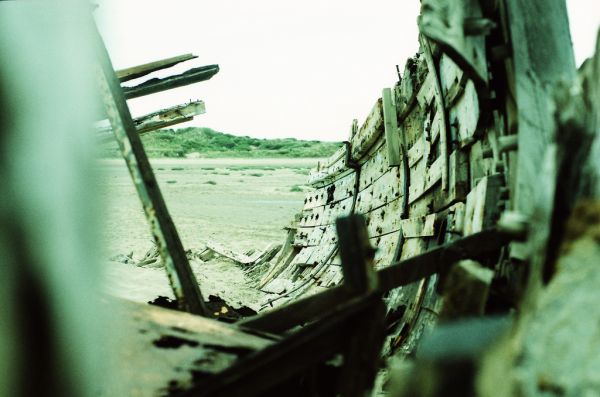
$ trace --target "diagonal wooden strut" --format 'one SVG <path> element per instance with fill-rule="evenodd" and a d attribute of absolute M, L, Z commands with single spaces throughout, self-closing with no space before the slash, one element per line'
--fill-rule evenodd
<path fill-rule="evenodd" d="M 177 232 L 165 203 L 130 113 L 121 87 L 99 33 L 97 35 L 97 48 L 99 61 L 96 72 L 101 95 L 112 129 L 128 168 L 141 201 L 166 270 L 172 289 L 181 309 L 194 314 L 207 315 L 207 311 L 197 282 L 194 276 Z"/>

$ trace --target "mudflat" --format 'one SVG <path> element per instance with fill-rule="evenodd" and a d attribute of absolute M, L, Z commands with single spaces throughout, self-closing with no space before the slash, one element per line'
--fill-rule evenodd
<path fill-rule="evenodd" d="M 301 210 L 306 186 L 308 170 L 317 164 L 320 159 L 254 159 L 151 159 L 151 163 L 171 215 L 186 249 L 203 247 L 202 242 L 211 239 L 240 251 L 263 248 L 270 243 L 283 241 L 286 233 L 281 229 L 290 223 L 295 213 Z M 138 197 L 124 162 L 119 159 L 104 159 L 98 161 L 101 178 L 100 193 L 104 201 L 103 228 L 104 245 L 108 251 L 107 255 L 128 254 L 133 251 L 135 256 L 140 256 L 153 247 L 152 237 Z"/>

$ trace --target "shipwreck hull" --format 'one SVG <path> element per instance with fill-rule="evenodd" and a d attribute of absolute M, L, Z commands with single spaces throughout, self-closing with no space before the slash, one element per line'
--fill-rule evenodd
<path fill-rule="evenodd" d="M 371 245 L 376 248 L 374 267 L 379 270 L 422 253 L 436 246 L 495 227 L 503 211 L 515 211 L 525 215 L 531 215 L 536 175 L 532 170 L 540 166 L 550 138 L 550 131 L 535 127 L 537 138 L 532 137 L 536 117 L 548 120 L 548 113 L 530 114 L 524 108 L 533 96 L 539 101 L 540 90 L 549 90 L 546 86 L 522 93 L 523 86 L 531 83 L 531 76 L 550 82 L 572 74 L 572 54 L 567 44 L 562 41 L 565 24 L 554 23 L 547 37 L 542 38 L 537 30 L 520 25 L 518 12 L 529 13 L 527 4 L 492 2 L 482 8 L 478 2 L 454 2 L 446 7 L 435 1 L 424 1 L 419 22 L 421 33 L 419 53 L 407 62 L 399 82 L 393 88 L 385 89 L 362 125 L 353 124 L 346 144 L 310 173 L 309 182 L 314 189 L 306 194 L 303 208 L 289 228 L 288 244 L 261 281 L 262 290 L 281 294 L 267 303 L 266 307 L 273 307 L 330 289 L 342 282 L 343 277 L 335 224 L 336 219 L 351 214 L 365 215 Z M 433 326 L 446 311 L 449 318 L 483 313 L 486 304 L 493 310 L 503 311 L 519 305 L 524 276 L 512 266 L 525 258 L 519 243 L 499 249 L 483 263 L 465 262 L 467 277 L 475 277 L 481 285 L 468 308 L 451 308 L 456 302 L 442 299 L 446 274 L 438 274 L 388 292 L 384 297 L 387 306 L 388 338 L 384 348 L 386 352 L 412 353 L 424 329 Z M 553 42 L 550 55 L 565 62 L 551 70 L 535 65 L 531 58 L 542 54 L 527 54 L 526 42 Z M 525 70 L 519 67 L 527 61 L 530 68 Z M 516 23 L 508 24 L 509 13 Z"/>

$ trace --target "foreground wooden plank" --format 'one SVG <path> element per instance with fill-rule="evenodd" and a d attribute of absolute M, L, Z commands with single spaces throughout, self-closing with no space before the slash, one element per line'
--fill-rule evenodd
<path fill-rule="evenodd" d="M 195 388 L 181 395 L 181 397 L 221 396 L 226 397 L 242 396 L 247 397 L 260 395 L 274 386 L 330 358 L 342 349 L 347 342 L 343 330 L 348 330 L 352 320 L 360 316 L 367 315 L 373 305 L 380 298 L 373 295 L 357 297 L 338 306 L 322 319 L 292 334 L 281 341 L 251 355 L 235 364 L 211 379 L 201 383 Z"/>
<path fill-rule="evenodd" d="M 207 315 L 207 311 L 197 282 L 192 271 L 176 229 L 167 208 L 128 108 L 122 89 L 116 76 L 106 49 L 99 34 L 97 34 L 96 47 L 98 58 L 98 63 L 96 73 L 100 94 L 114 134 L 128 168 L 141 201 L 166 270 L 175 296 L 181 309 L 196 314 Z"/>
<path fill-rule="evenodd" d="M 219 72 L 219 65 L 209 65 L 191 69 L 178 75 L 161 78 L 152 79 L 133 87 L 123 87 L 125 99 L 132 99 L 160 92 L 167 90 L 184 86 L 203 81 L 208 80 Z"/>
<path fill-rule="evenodd" d="M 105 351 L 106 367 L 111 369 L 110 381 L 103 384 L 98 396 L 151 396 L 164 395 L 166 390 L 173 392 L 189 389 L 206 377 L 217 374 L 251 353 L 267 348 L 273 344 L 273 340 L 241 331 L 235 326 L 178 311 L 108 297 L 101 298 L 100 307 L 119 320 L 112 322 L 117 325 L 111 331 L 112 343 L 102 347 Z"/>
<path fill-rule="evenodd" d="M 116 74 L 120 81 L 120 82 L 124 82 L 138 78 L 159 70 L 169 68 L 179 63 L 199 57 L 190 53 L 152 62 L 116 71 Z"/>

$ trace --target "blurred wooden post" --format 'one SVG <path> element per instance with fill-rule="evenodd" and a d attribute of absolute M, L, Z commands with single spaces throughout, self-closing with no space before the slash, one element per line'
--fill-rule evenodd
<path fill-rule="evenodd" d="M 337 219 L 336 226 L 338 234 L 345 288 L 358 295 L 368 295 L 373 294 L 377 297 L 370 308 L 355 317 L 346 331 L 349 335 L 348 343 L 344 353 L 344 362 L 338 387 L 338 394 L 344 397 L 351 396 L 364 396 L 371 390 L 379 365 L 381 349 L 385 336 L 385 306 L 377 291 L 378 285 L 378 278 L 373 265 L 373 258 L 375 250 L 371 247 L 368 237 L 365 220 L 362 215 L 352 215 Z"/>

